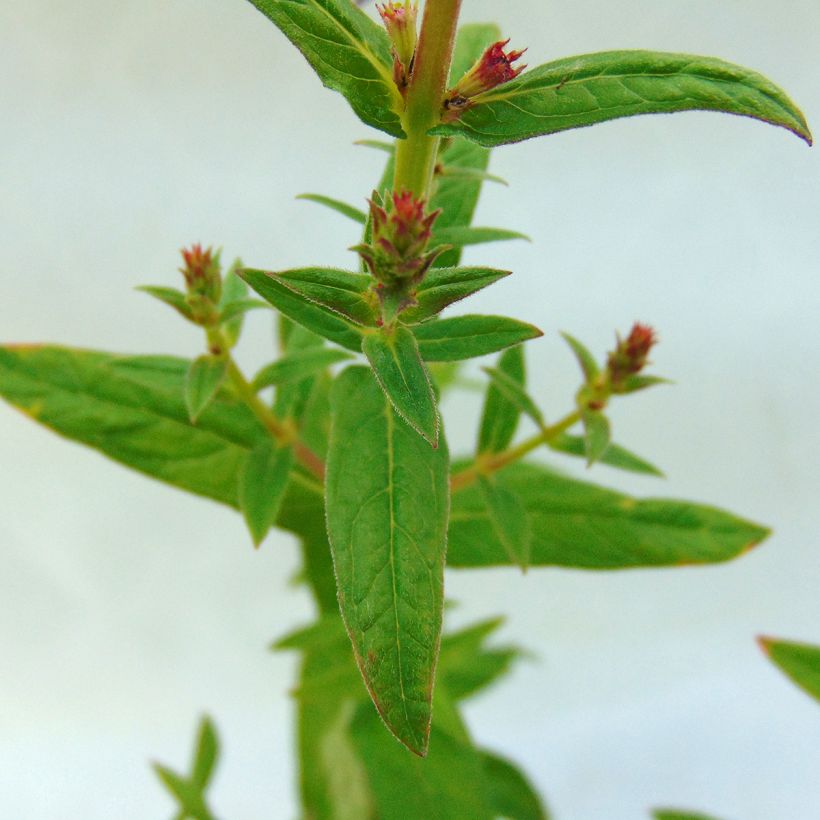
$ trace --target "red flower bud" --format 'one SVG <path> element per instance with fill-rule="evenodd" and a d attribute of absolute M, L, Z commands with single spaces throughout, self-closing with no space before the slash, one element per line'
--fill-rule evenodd
<path fill-rule="evenodd" d="M 204 249 L 197 242 L 188 249 L 182 249 L 181 253 L 184 263 L 184 267 L 179 269 L 184 277 L 187 289 L 189 294 L 205 297 L 215 302 L 219 300 L 221 289 L 221 269 L 219 257 L 219 253 L 214 254 L 211 248 Z"/>
<path fill-rule="evenodd" d="M 396 84 L 403 93 L 406 88 L 411 71 L 417 43 L 417 3 L 406 0 L 404 3 L 390 2 L 376 5 L 391 41 L 394 60 L 393 73 Z"/>
<path fill-rule="evenodd" d="M 629 376 L 637 374 L 646 366 L 651 348 L 657 343 L 657 336 L 654 330 L 650 326 L 635 322 L 628 336 L 624 341 L 618 335 L 616 350 L 609 354 L 608 365 L 610 379 L 613 385 L 619 385 Z"/>

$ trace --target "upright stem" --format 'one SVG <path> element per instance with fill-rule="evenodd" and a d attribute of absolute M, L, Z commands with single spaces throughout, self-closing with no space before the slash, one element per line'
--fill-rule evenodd
<path fill-rule="evenodd" d="M 451 64 L 461 0 L 427 0 L 425 7 L 412 75 L 407 89 L 405 110 L 402 123 L 408 138 L 397 141 L 394 187 L 396 191 L 410 191 L 420 198 L 428 197 L 436 161 L 439 138 L 428 136 L 427 132 L 438 123 Z"/>

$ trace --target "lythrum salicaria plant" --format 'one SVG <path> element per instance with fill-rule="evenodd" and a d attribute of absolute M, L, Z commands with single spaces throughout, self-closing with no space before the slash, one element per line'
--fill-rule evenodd
<path fill-rule="evenodd" d="M 509 275 L 510 271 L 459 265 L 464 246 L 519 237 L 514 231 L 471 225 L 493 148 L 626 116 L 704 110 L 740 115 L 783 128 L 811 143 L 807 123 L 784 92 L 757 73 L 713 58 L 639 51 L 614 51 L 562 59 L 526 69 L 524 48 L 510 45 L 495 24 L 457 26 L 461 0 L 427 0 L 422 15 L 415 2 L 386 2 L 370 13 L 349 0 L 250 0 L 298 48 L 326 86 L 343 94 L 361 121 L 391 139 L 363 141 L 386 155 L 384 175 L 362 194 L 365 210 L 322 194 L 304 194 L 361 226 L 349 270 L 314 267 L 278 271 L 275 259 L 224 265 L 217 251 L 195 244 L 182 252 L 183 287 L 143 287 L 203 332 L 203 354 L 191 362 L 171 356 L 127 356 L 54 346 L 0 348 L 0 394 L 37 421 L 142 472 L 240 511 L 257 547 L 273 526 L 294 532 L 302 543 L 305 585 L 316 601 L 317 619 L 274 645 L 302 654 L 296 697 L 302 810 L 305 818 L 546 818 L 546 809 L 524 775 L 511 762 L 473 745 L 458 704 L 501 677 L 520 652 L 514 647 L 487 647 L 497 618 L 442 636 L 445 567 L 555 566 L 593 570 L 704 564 L 734 559 L 767 537 L 767 528 L 711 507 L 676 500 L 641 500 L 554 472 L 538 458 L 544 452 L 654 475 L 653 465 L 614 442 L 607 411 L 610 404 L 665 381 L 647 371 L 657 334 L 644 323 L 623 329 L 608 353 L 599 357 L 567 333 L 565 339 L 580 366 L 579 386 L 561 418 L 548 419 L 527 391 L 524 345 L 542 332 L 512 317 L 462 314 L 441 318 L 444 309 Z M 461 361 L 499 353 L 485 369 L 486 387 L 475 453 L 451 459 L 438 398 L 455 384 Z M 192 770 L 183 776 L 159 764 L 156 769 L 178 803 L 178 817 L 213 818 L 205 793 L 219 752 L 215 728 L 207 718 L 200 728 Z M 280 355 L 253 375 L 246 375 L 232 355 L 247 312 L 276 314 Z M 766 639 L 763 644 L 788 673 L 817 694 L 817 651 Z M 537 432 L 516 437 L 520 417 L 528 416 Z M 526 59 L 536 63 L 539 49 L 531 44 Z M 658 809 L 656 817 L 685 816 Z"/>

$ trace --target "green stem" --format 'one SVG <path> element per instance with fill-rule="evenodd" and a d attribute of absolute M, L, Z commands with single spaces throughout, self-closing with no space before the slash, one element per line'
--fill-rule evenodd
<path fill-rule="evenodd" d="M 561 420 L 555 424 L 544 428 L 537 434 L 519 444 L 501 453 L 480 457 L 474 464 L 451 477 L 450 487 L 452 492 L 466 488 L 478 480 L 479 476 L 491 474 L 524 457 L 543 444 L 548 444 L 561 435 L 580 420 L 580 414 L 577 410 L 568 414 Z"/>
<path fill-rule="evenodd" d="M 451 63 L 461 0 L 427 0 L 414 61 L 413 72 L 407 89 L 405 110 L 402 121 L 407 138 L 397 141 L 394 190 L 399 191 L 407 190 L 422 198 L 428 198 L 436 161 L 439 139 L 428 135 L 428 131 L 438 123 Z"/>

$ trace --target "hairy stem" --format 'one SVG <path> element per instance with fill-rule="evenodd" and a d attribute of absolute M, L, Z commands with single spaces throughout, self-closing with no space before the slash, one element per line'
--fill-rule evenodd
<path fill-rule="evenodd" d="M 425 7 L 413 69 L 406 95 L 406 106 L 402 123 L 408 138 L 397 141 L 394 191 L 410 191 L 420 198 L 428 198 L 436 161 L 439 139 L 426 133 L 438 122 L 451 63 L 461 0 L 427 0 Z"/>
<path fill-rule="evenodd" d="M 500 453 L 479 457 L 474 464 L 453 475 L 450 482 L 451 491 L 455 492 L 471 485 L 482 475 L 489 475 L 521 459 L 543 444 L 548 444 L 565 432 L 580 420 L 580 415 L 577 410 L 568 414 L 556 424 L 544 428 L 537 434 L 519 444 Z"/>

